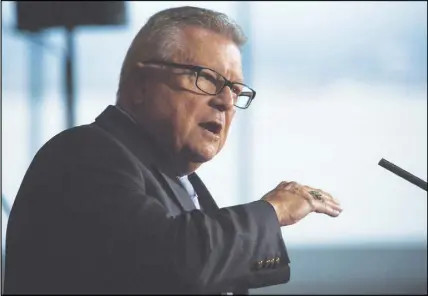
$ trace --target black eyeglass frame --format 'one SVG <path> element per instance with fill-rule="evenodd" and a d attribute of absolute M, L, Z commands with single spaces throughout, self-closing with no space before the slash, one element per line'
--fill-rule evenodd
<path fill-rule="evenodd" d="M 143 61 L 142 64 L 148 64 L 168 66 L 178 68 L 187 69 L 195 72 L 196 76 L 195 85 L 198 89 L 206 94 L 213 95 L 218 95 L 227 85 L 233 92 L 233 86 L 236 85 L 244 86 L 245 87 L 252 91 L 252 95 L 247 97 L 249 98 L 247 103 L 244 107 L 238 106 L 234 104 L 235 107 L 242 109 L 246 109 L 250 106 L 256 95 L 256 91 L 247 85 L 243 83 L 237 82 L 233 82 L 229 80 L 221 74 L 214 70 L 210 68 L 201 66 L 187 64 L 183 64 L 171 62 L 163 61 Z M 204 90 L 199 87 L 197 82 L 200 74 L 202 70 L 208 70 L 212 71 L 224 79 L 225 83 L 217 92 L 213 93 L 208 92 Z M 242 93 L 236 95 L 239 97 Z"/>

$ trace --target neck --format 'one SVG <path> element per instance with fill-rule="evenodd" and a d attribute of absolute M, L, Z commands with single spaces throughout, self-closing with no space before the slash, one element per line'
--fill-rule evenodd
<path fill-rule="evenodd" d="M 183 176 L 188 175 L 194 172 L 199 168 L 201 164 L 200 163 L 188 162 L 182 162 L 184 163 L 174 165 L 173 171 L 175 172 L 174 175 L 178 177 L 182 177 Z"/>
<path fill-rule="evenodd" d="M 142 132 L 148 136 L 148 139 L 154 147 L 154 150 L 157 156 L 156 161 L 157 166 L 165 173 L 172 177 L 181 177 L 190 174 L 194 172 L 200 167 L 202 163 L 194 162 L 187 160 L 192 158 L 188 155 L 186 153 L 175 153 L 173 149 L 167 149 L 168 144 L 164 142 L 162 143 L 158 140 L 156 136 L 151 133 L 150 130 L 146 129 L 146 125 L 141 122 L 131 109 L 126 107 L 126 105 L 122 104 L 118 104 L 116 105 L 123 110 L 137 125 Z"/>
<path fill-rule="evenodd" d="M 180 177 L 191 174 L 197 170 L 201 165 L 201 163 L 199 163 L 188 161 L 188 157 L 184 155 L 177 154 L 170 152 L 174 150 L 164 149 L 158 149 L 159 156 L 159 160 L 157 163 L 160 169 L 167 174 L 172 177 Z M 162 145 L 156 144 L 157 147 L 165 147 Z"/>

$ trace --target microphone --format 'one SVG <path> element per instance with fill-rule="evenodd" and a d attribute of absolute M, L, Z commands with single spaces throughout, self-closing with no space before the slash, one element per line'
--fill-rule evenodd
<path fill-rule="evenodd" d="M 392 163 L 382 158 L 379 162 L 378 165 L 388 170 L 398 176 L 417 186 L 426 191 L 427 191 L 427 182 L 423 180 L 408 172 Z"/>

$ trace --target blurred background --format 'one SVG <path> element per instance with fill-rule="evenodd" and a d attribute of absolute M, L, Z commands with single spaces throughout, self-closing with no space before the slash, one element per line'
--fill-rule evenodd
<path fill-rule="evenodd" d="M 427 2 L 222 2 L 166 1 L 161 2 L 124 2 L 123 23 L 109 26 L 80 26 L 69 36 L 65 28 L 52 28 L 33 33 L 17 30 L 16 2 L 2 2 L 2 159 L 2 267 L 4 262 L 5 235 L 9 212 L 25 173 L 37 150 L 54 135 L 71 126 L 89 123 L 110 104 L 114 104 L 121 63 L 134 36 L 151 15 L 165 8 L 187 5 L 209 8 L 226 13 L 242 25 L 250 40 L 243 53 L 246 82 L 257 91 L 257 96 L 250 109 L 238 111 L 226 148 L 212 161 L 201 168 L 199 173 L 221 207 L 256 201 L 283 180 L 292 180 L 323 189 L 339 199 L 344 207 L 342 215 L 336 219 L 313 214 L 296 225 L 283 228 L 282 233 L 291 258 L 291 280 L 288 284 L 252 290 L 251 293 L 298 294 L 427 294 L 427 192 L 376 165 L 382 157 L 423 179 L 427 180 Z M 67 87 L 67 60 L 70 74 Z"/>

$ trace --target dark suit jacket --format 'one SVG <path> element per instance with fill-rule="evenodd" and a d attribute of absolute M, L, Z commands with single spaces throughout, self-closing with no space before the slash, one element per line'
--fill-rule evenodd
<path fill-rule="evenodd" d="M 246 293 L 248 289 L 284 283 L 290 279 L 289 260 L 273 207 L 265 201 L 257 201 L 241 205 L 219 209 L 203 183 L 195 173 L 189 177 L 198 194 L 202 210 L 197 210 L 187 193 L 177 180 L 163 172 L 157 165 L 161 160 L 156 148 L 138 127 L 114 106 L 109 106 L 93 123 L 64 131 L 53 138 L 38 151 L 25 176 L 12 208 L 7 229 L 4 292 L 8 294 L 39 293 L 62 294 L 92 293 L 103 294 L 190 293 L 221 293 L 225 292 Z"/>

